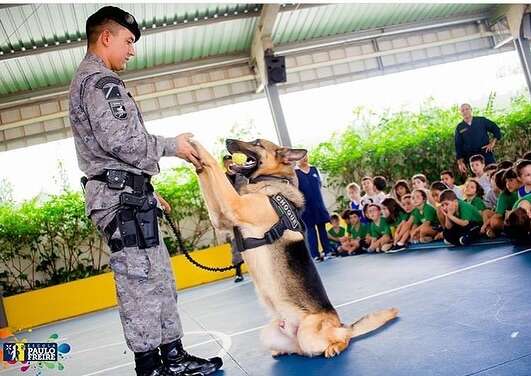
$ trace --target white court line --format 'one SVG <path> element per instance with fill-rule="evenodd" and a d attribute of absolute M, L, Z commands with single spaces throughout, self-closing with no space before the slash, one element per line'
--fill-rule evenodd
<path fill-rule="evenodd" d="M 428 278 L 415 282 L 367 296 L 337 305 L 334 308 L 338 308 L 350 305 L 359 302 L 409 288 L 440 279 L 453 275 L 477 268 L 526 253 L 531 251 L 531 248 L 525 250 L 503 256 L 473 265 L 436 276 Z M 100 374 L 104 372 L 110 371 L 133 364 L 133 361 L 113 367 L 104 369 L 88 374 L 82 376 L 91 376 Z M 257 331 L 266 326 L 264 325 L 260 326 L 233 333 L 228 336 L 232 337 L 237 336 Z M 187 349 L 214 342 L 212 338 L 211 340 L 206 341 L 187 347 Z"/>
<path fill-rule="evenodd" d="M 196 334 L 204 334 L 208 335 L 210 333 L 220 339 L 222 343 L 222 350 L 216 355 L 221 356 L 223 351 L 228 351 L 232 345 L 232 341 L 231 336 L 219 331 L 212 331 L 208 332 L 202 331 L 194 331 L 190 332 L 186 332 L 185 335 Z M 107 368 L 87 374 L 82 376 L 92 376 L 101 374 L 105 372 L 110 371 L 129 366 L 130 365 L 134 365 L 134 362 L 127 362 L 113 367 Z M 185 346 L 185 349 L 188 350 L 206 344 L 216 341 L 213 339 L 208 340 L 188 346 Z"/>
<path fill-rule="evenodd" d="M 236 284 L 233 286 L 223 289 L 219 291 L 215 291 L 211 293 L 201 296 L 194 298 L 187 299 L 184 297 L 178 299 L 179 303 L 182 304 L 187 304 L 201 300 L 214 296 L 218 296 L 218 295 L 226 292 L 240 287 L 248 284 L 252 282 L 250 279 L 246 281 L 245 282 Z"/>
<path fill-rule="evenodd" d="M 515 256 L 531 251 L 531 247 L 529 249 L 503 256 L 490 260 L 474 265 L 453 271 L 412 283 L 388 290 L 378 293 L 362 298 L 357 299 L 341 304 L 335 306 L 335 308 L 339 308 L 376 297 L 384 295 L 412 287 L 443 278 L 466 271 L 470 270 Z"/>

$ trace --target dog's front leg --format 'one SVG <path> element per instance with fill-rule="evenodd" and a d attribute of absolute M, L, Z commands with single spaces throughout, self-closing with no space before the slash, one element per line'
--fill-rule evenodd
<path fill-rule="evenodd" d="M 217 162 L 212 156 L 201 144 L 196 141 L 191 141 L 199 155 L 203 168 L 198 174 L 200 185 L 208 210 L 210 218 L 214 227 L 221 230 L 227 230 L 238 224 L 234 209 L 237 207 L 241 197 L 230 183 L 228 179 Z"/>
<path fill-rule="evenodd" d="M 209 209 L 211 218 L 215 227 L 221 229 L 229 229 L 234 226 L 241 226 L 246 224 L 250 224 L 258 234 L 250 236 L 260 236 L 278 220 L 278 216 L 272 207 L 267 196 L 263 194 L 247 194 L 240 196 L 233 187 L 217 162 L 203 146 L 194 140 L 192 143 L 197 150 L 203 166 L 203 170 L 198 172 L 201 186 Z"/>

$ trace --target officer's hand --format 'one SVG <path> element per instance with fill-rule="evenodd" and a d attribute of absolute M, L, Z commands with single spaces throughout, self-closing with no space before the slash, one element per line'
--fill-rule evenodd
<path fill-rule="evenodd" d="M 462 160 L 459 160 L 458 163 L 458 168 L 461 173 L 465 175 L 467 174 L 467 168 L 465 164 Z"/>
<path fill-rule="evenodd" d="M 179 134 L 176 138 L 177 142 L 177 147 L 176 156 L 185 160 L 192 163 L 197 169 L 201 169 L 202 167 L 199 156 L 189 141 L 193 137 L 192 133 Z"/>
<path fill-rule="evenodd" d="M 164 212 L 169 213 L 171 212 L 171 207 L 167 201 L 163 198 L 156 192 L 155 193 L 155 194 L 164 211 Z"/>
<path fill-rule="evenodd" d="M 487 152 L 492 152 L 493 148 L 494 150 L 495 142 L 495 138 L 493 141 L 486 145 L 481 148 L 483 149 Z"/>

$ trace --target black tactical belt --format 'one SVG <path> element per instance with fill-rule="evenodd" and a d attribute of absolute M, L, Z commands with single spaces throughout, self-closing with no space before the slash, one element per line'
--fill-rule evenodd
<path fill-rule="evenodd" d="M 121 190 L 126 186 L 132 188 L 134 192 L 153 192 L 153 188 L 150 182 L 151 176 L 145 174 L 139 175 L 134 174 L 127 171 L 119 170 L 106 170 L 105 173 L 88 178 L 87 180 L 95 180 L 107 183 L 108 187 L 112 189 Z"/>

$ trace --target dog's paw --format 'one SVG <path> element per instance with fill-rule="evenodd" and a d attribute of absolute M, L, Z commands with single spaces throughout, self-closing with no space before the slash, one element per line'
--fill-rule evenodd
<path fill-rule="evenodd" d="M 330 358 L 340 354 L 348 345 L 348 342 L 341 341 L 343 342 L 335 342 L 331 344 L 325 349 L 324 354 L 325 358 Z"/>
<path fill-rule="evenodd" d="M 275 358 L 279 357 L 283 355 L 288 355 L 286 354 L 288 353 L 279 351 L 273 350 L 271 352 L 272 357 Z"/>

